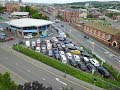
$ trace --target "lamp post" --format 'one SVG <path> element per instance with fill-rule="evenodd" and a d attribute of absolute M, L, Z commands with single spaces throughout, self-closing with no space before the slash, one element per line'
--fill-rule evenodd
<path fill-rule="evenodd" d="M 97 80 L 96 79 L 95 77 L 94 80 L 93 90 L 95 90 L 95 84 Z"/>

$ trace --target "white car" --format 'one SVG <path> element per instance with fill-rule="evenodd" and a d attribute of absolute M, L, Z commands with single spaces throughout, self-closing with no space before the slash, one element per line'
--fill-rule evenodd
<path fill-rule="evenodd" d="M 4 30 L 0 24 L 0 31 L 4 31 Z"/>
<path fill-rule="evenodd" d="M 60 56 L 65 56 L 65 55 L 64 51 L 59 51 Z"/>
<path fill-rule="evenodd" d="M 26 39 L 29 39 L 34 37 L 32 35 L 28 35 L 23 37 Z"/>
<path fill-rule="evenodd" d="M 51 50 L 52 48 L 52 44 L 47 44 L 47 50 Z"/>
<path fill-rule="evenodd" d="M 66 64 L 67 63 L 67 59 L 66 56 L 62 55 L 61 57 L 61 61 Z"/>
<path fill-rule="evenodd" d="M 40 39 L 38 39 L 37 42 L 37 44 L 40 44 Z"/>
<path fill-rule="evenodd" d="M 34 41 L 32 41 L 32 46 L 36 46 L 36 42 Z"/>
<path fill-rule="evenodd" d="M 56 37 L 52 37 L 52 39 L 53 41 L 58 42 L 58 39 Z"/>
<path fill-rule="evenodd" d="M 80 61 L 80 57 L 77 55 L 73 55 L 73 56 L 75 60 L 76 61 Z"/>
<path fill-rule="evenodd" d="M 67 58 L 71 60 L 72 58 L 73 60 L 72 54 L 70 53 L 66 53 Z"/>
<path fill-rule="evenodd" d="M 85 62 L 89 62 L 89 59 L 87 57 L 83 57 L 83 58 Z"/>
<path fill-rule="evenodd" d="M 92 65 L 93 64 L 95 66 L 100 66 L 99 62 L 95 59 L 94 58 L 90 58 L 92 59 L 89 59 Z"/>
<path fill-rule="evenodd" d="M 40 47 L 36 47 L 36 52 L 40 52 Z"/>
<path fill-rule="evenodd" d="M 50 42 L 50 40 L 46 40 L 47 45 L 48 44 L 52 44 Z"/>

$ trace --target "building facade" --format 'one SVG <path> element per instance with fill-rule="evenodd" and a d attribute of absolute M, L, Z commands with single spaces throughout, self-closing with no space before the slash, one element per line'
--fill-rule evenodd
<path fill-rule="evenodd" d="M 10 32 L 16 36 L 23 37 L 28 35 L 32 35 L 34 37 L 47 37 L 48 33 L 48 31 L 50 28 L 50 26 L 53 22 L 45 20 L 36 19 L 26 18 L 21 18 L 23 19 L 18 19 L 12 20 L 8 22 L 9 26 L 8 32 Z"/>
<path fill-rule="evenodd" d="M 111 46 L 120 50 L 120 30 L 117 30 L 113 29 L 113 32 L 110 33 L 102 30 L 98 28 L 95 28 L 91 26 L 84 24 L 71 24 L 72 26 L 85 33 L 89 35 L 90 36 L 94 37 L 96 39 L 108 45 L 109 46 Z"/>

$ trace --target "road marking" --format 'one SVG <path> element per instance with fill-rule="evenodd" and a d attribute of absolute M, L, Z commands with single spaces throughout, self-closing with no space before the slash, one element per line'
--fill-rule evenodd
<path fill-rule="evenodd" d="M 8 72 L 15 76 L 19 78 L 25 82 L 26 82 L 28 81 L 24 79 L 20 76 L 11 70 L 0 64 L 0 66 L 8 71 L 10 71 Z"/>
<path fill-rule="evenodd" d="M 29 72 L 30 72 L 30 70 L 26 70 Z"/>
<path fill-rule="evenodd" d="M 57 81 L 65 85 L 67 85 L 67 84 L 59 80 L 59 78 L 55 78 L 56 80 Z"/>
<path fill-rule="evenodd" d="M 41 79 L 45 81 L 45 78 L 43 78 Z"/>

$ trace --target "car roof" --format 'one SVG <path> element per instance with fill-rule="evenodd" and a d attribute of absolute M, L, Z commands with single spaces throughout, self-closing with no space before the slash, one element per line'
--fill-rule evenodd
<path fill-rule="evenodd" d="M 83 57 L 85 61 L 89 61 L 90 60 L 86 57 Z"/>
<path fill-rule="evenodd" d="M 91 60 L 95 62 L 93 63 L 99 63 L 96 59 L 92 58 L 91 57 L 90 62 Z"/>

